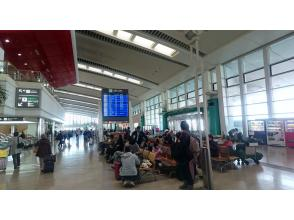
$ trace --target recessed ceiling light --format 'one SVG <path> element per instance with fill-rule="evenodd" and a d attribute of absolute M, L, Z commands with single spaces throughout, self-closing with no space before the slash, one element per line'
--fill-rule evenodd
<path fill-rule="evenodd" d="M 22 54 L 20 53 L 16 54 L 19 56 L 22 56 Z"/>
<path fill-rule="evenodd" d="M 176 50 L 174 49 L 161 44 L 157 44 L 154 49 L 156 51 L 160 53 L 164 54 L 168 56 L 173 56 L 175 54 Z"/>
<path fill-rule="evenodd" d="M 133 34 L 130 33 L 125 31 L 118 31 L 116 37 L 122 40 L 129 41 L 130 41 L 130 40 L 133 35 Z"/>
<path fill-rule="evenodd" d="M 88 67 L 88 70 L 91 71 L 98 73 L 102 73 L 102 70 L 98 68 L 94 67 Z"/>
<path fill-rule="evenodd" d="M 127 77 L 119 74 L 114 74 L 114 77 L 120 79 L 127 80 Z"/>
<path fill-rule="evenodd" d="M 103 70 L 105 71 L 101 72 L 105 75 L 109 76 L 113 76 L 113 73 L 108 71 Z"/>
<path fill-rule="evenodd" d="M 128 78 L 128 81 L 136 84 L 141 84 L 141 81 L 131 78 Z"/>
<path fill-rule="evenodd" d="M 10 40 L 9 39 L 5 39 L 5 43 L 10 43 Z"/>
<path fill-rule="evenodd" d="M 76 86 L 90 89 L 100 91 L 103 89 L 95 86 L 79 83 L 77 83 L 73 85 Z"/>
<path fill-rule="evenodd" d="M 29 63 L 24 63 L 25 66 L 29 65 L 27 64 Z"/>
<path fill-rule="evenodd" d="M 133 41 L 134 43 L 140 46 L 151 49 L 152 47 L 155 43 L 154 41 L 138 36 L 135 36 L 134 40 Z"/>
<path fill-rule="evenodd" d="M 87 65 L 81 64 L 79 62 L 78 67 L 78 68 L 83 69 L 88 69 Z"/>

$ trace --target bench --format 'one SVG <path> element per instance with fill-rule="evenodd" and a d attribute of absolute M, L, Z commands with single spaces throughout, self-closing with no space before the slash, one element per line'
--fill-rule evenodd
<path fill-rule="evenodd" d="M 212 157 L 211 159 L 213 163 L 212 164 L 212 165 L 216 165 L 216 169 L 220 171 L 220 172 L 224 172 L 223 171 L 226 167 L 230 167 L 231 169 L 235 167 L 234 161 L 238 160 L 239 158 L 240 157 L 232 156 L 230 154 L 230 149 L 226 147 L 220 147 L 219 150 L 219 157 Z"/>

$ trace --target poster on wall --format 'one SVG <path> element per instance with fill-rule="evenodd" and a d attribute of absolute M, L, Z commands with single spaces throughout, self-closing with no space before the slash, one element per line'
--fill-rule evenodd
<path fill-rule="evenodd" d="M 16 107 L 19 108 L 39 108 L 40 100 L 40 90 L 38 89 L 19 88 L 18 88 L 16 90 Z"/>
<path fill-rule="evenodd" d="M 129 99 L 128 90 L 126 89 L 103 89 L 102 92 L 102 111 L 103 121 L 121 121 L 128 122 L 129 120 Z"/>

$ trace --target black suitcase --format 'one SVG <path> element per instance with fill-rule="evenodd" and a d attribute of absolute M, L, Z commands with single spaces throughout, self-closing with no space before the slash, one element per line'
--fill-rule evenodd
<path fill-rule="evenodd" d="M 43 172 L 46 173 L 54 172 L 54 161 L 52 157 L 51 156 L 49 157 L 44 159 L 44 167 Z"/>

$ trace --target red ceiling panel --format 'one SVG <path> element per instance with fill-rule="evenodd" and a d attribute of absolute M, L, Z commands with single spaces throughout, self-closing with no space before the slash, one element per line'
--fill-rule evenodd
<path fill-rule="evenodd" d="M 73 44 L 70 31 L 45 31 L 47 30 L 39 31 L 6 31 L 0 30 L 0 46 L 5 50 L 5 59 L 21 70 L 27 70 L 40 71 L 51 85 L 56 88 L 76 83 L 77 81 L 76 74 L 75 61 L 73 49 Z M 4 42 L 9 39 L 9 43 Z M 21 56 L 17 55 L 21 52 Z"/>

